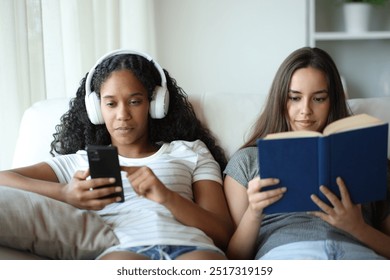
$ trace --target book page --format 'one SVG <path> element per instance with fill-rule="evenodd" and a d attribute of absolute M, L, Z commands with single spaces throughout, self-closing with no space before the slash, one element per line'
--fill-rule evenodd
<path fill-rule="evenodd" d="M 342 132 L 356 129 L 361 128 L 383 124 L 383 122 L 379 119 L 374 117 L 367 114 L 360 114 L 348 117 L 336 121 L 328 125 L 324 130 L 323 135 L 327 135 L 338 132 Z"/>
<path fill-rule="evenodd" d="M 265 137 L 264 138 L 265 140 L 272 139 L 279 139 L 296 138 L 313 137 L 317 137 L 322 136 L 322 134 L 318 132 L 314 131 L 287 131 L 289 132 L 285 132 L 269 134 Z"/>
<path fill-rule="evenodd" d="M 264 139 L 281 139 L 294 138 L 313 137 L 326 136 L 338 132 L 342 132 L 361 128 L 383 124 L 384 122 L 379 119 L 374 117 L 367 114 L 358 114 L 341 119 L 334 122 L 330 124 L 324 129 L 323 133 L 318 132 L 314 131 L 292 131 L 276 133 L 268 134 Z"/>

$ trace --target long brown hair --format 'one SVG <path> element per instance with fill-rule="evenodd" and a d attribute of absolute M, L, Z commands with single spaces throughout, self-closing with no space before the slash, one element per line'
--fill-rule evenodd
<path fill-rule="evenodd" d="M 321 71 L 325 74 L 327 80 L 330 104 L 330 109 L 327 124 L 344 117 L 350 115 L 350 111 L 347 106 L 344 91 L 339 73 L 335 63 L 328 53 L 321 49 L 317 48 L 304 47 L 297 50 L 290 54 L 283 62 L 277 71 L 273 81 L 264 107 L 259 117 L 253 126 L 247 142 L 242 147 L 256 146 L 256 139 L 265 137 L 267 134 L 288 131 L 289 129 L 287 118 L 287 108 L 288 92 L 291 79 L 295 71 L 301 68 L 312 67 Z"/>

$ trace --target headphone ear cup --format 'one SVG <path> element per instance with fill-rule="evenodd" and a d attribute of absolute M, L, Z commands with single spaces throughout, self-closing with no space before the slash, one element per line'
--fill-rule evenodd
<path fill-rule="evenodd" d="M 152 99 L 150 103 L 150 114 L 151 118 L 156 119 L 160 119 L 164 118 L 167 114 L 169 106 L 169 93 L 166 87 L 156 86 Z"/>
<path fill-rule="evenodd" d="M 91 94 L 86 95 L 85 99 L 85 103 L 88 116 L 91 122 L 95 125 L 104 124 L 104 120 L 101 111 L 100 105 L 100 101 L 96 93 L 94 92 L 89 93 Z"/>

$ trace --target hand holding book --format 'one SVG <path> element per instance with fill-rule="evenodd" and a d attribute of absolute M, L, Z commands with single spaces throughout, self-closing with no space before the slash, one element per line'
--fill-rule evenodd
<path fill-rule="evenodd" d="M 365 227 L 366 223 L 363 218 L 361 209 L 361 205 L 357 205 L 352 202 L 348 191 L 343 180 L 339 176 L 336 180 L 340 190 L 340 199 L 330 191 L 330 190 L 323 186 L 320 187 L 321 192 L 327 197 L 331 204 L 331 205 L 326 204 L 315 195 L 312 195 L 311 198 L 313 201 L 322 211 L 313 211 L 309 213 L 320 218 L 330 224 L 351 234 L 357 233 Z"/>
<path fill-rule="evenodd" d="M 275 187 L 286 186 L 287 190 L 282 199 L 266 208 L 264 213 L 274 213 L 300 211 L 310 211 L 319 210 L 318 206 L 311 201 L 310 196 L 315 193 L 320 199 L 327 201 L 326 197 L 318 190 L 321 185 L 328 187 L 333 193 L 340 197 L 339 188 L 336 182 L 336 177 L 342 177 L 348 187 L 352 203 L 364 203 L 384 199 L 386 195 L 386 174 L 387 152 L 388 124 L 366 114 L 361 114 L 336 121 L 324 129 L 324 133 L 309 131 L 296 131 L 273 134 L 257 141 L 258 146 L 260 178 L 279 178 L 281 183 Z"/>

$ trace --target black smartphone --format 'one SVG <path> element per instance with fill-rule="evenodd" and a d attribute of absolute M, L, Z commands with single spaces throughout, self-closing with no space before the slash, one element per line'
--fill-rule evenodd
<path fill-rule="evenodd" d="M 88 145 L 86 150 L 87 150 L 90 172 L 91 178 L 115 178 L 115 183 L 103 186 L 102 187 L 114 186 L 118 186 L 122 187 L 122 191 L 119 193 L 115 193 L 106 197 L 114 197 L 120 195 L 121 200 L 117 202 L 124 202 L 124 196 L 119 162 L 117 148 L 114 146 Z"/>

